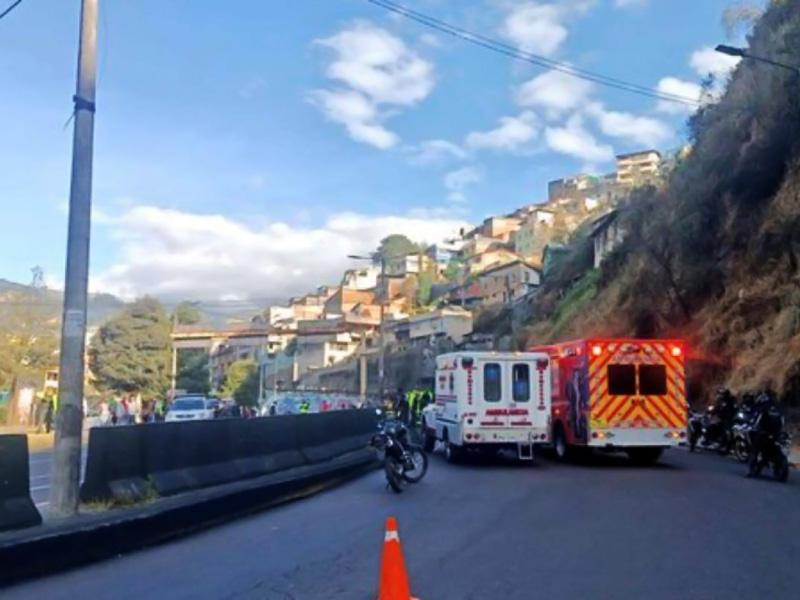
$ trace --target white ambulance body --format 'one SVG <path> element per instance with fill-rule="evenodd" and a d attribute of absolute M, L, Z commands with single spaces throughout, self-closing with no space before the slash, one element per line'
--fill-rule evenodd
<path fill-rule="evenodd" d="M 546 352 L 523 353 L 507 352 L 459 352 L 437 356 L 435 383 L 435 403 L 423 412 L 424 437 L 426 449 L 431 452 L 437 440 L 443 442 L 448 460 L 457 461 L 468 448 L 495 451 L 505 448 L 513 449 L 521 460 L 533 459 L 533 445 L 549 443 L 551 404 L 551 381 L 550 358 Z"/>

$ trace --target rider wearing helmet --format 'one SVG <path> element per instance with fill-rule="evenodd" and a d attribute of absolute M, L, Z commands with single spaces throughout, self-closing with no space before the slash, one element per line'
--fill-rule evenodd
<path fill-rule="evenodd" d="M 781 434 L 783 427 L 783 417 L 777 405 L 775 392 L 768 388 L 758 396 L 755 402 L 755 418 L 751 433 L 753 450 L 751 455 L 747 477 L 753 477 L 758 469 L 758 464 L 763 454 L 769 450 Z"/>

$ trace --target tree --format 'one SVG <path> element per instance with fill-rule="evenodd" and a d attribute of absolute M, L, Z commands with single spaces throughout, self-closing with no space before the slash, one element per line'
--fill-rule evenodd
<path fill-rule="evenodd" d="M 140 392 L 146 395 L 157 395 L 165 393 L 170 381 L 170 335 L 171 325 L 163 305 L 156 299 L 145 297 L 130 304 L 98 330 L 92 341 L 89 353 L 91 367 L 99 389 L 123 392 Z"/>
<path fill-rule="evenodd" d="M 0 389 L 11 390 L 7 417 L 12 420 L 16 414 L 16 388 L 19 383 L 25 381 L 37 381 L 40 385 L 43 380 L 45 370 L 58 367 L 58 319 L 49 314 L 45 301 L 42 297 L 44 291 L 37 290 L 32 293 L 12 294 L 3 301 L 3 310 L 0 314 Z"/>
<path fill-rule="evenodd" d="M 177 305 L 172 316 L 179 325 L 192 325 L 198 323 L 201 319 L 202 316 L 200 311 L 197 307 L 197 304 L 189 301 L 183 301 Z"/>
<path fill-rule="evenodd" d="M 381 259 L 388 260 L 393 258 L 402 257 L 419 252 L 419 247 L 406 236 L 402 234 L 392 234 L 382 239 L 377 250 L 373 255 L 376 262 L 380 262 Z"/>
<path fill-rule="evenodd" d="M 5 303 L 7 310 L 3 312 L 0 321 L 0 388 L 8 389 L 13 387 L 17 379 L 23 376 L 42 376 L 45 370 L 58 367 L 58 319 L 48 315 L 34 294 L 11 298 Z"/>
<path fill-rule="evenodd" d="M 418 306 L 425 306 L 430 303 L 431 297 L 431 291 L 436 279 L 434 274 L 430 272 L 421 272 L 418 277 L 416 295 L 416 301 Z"/>
<path fill-rule="evenodd" d="M 185 390 L 188 393 L 207 395 L 210 389 L 208 358 L 208 352 L 204 349 L 194 349 L 189 349 L 179 350 L 177 359 L 178 365 L 178 370 L 176 380 L 176 389 Z"/>
<path fill-rule="evenodd" d="M 257 402 L 259 381 L 257 364 L 252 360 L 236 360 L 230 367 L 221 388 L 222 397 L 233 397 L 237 404 L 245 406 L 254 406 Z"/>

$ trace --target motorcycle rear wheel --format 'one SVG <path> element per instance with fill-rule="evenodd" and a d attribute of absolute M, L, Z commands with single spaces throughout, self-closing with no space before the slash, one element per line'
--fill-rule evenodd
<path fill-rule="evenodd" d="M 777 481 L 784 483 L 788 480 L 789 472 L 789 466 L 788 461 L 783 455 L 781 460 L 774 464 L 773 469 L 773 473 Z"/>
<path fill-rule="evenodd" d="M 418 446 L 414 445 L 409 445 L 407 450 L 410 455 L 415 467 L 413 471 L 405 470 L 403 473 L 403 478 L 410 483 L 416 483 L 422 480 L 428 469 L 428 457 L 424 450 Z"/>

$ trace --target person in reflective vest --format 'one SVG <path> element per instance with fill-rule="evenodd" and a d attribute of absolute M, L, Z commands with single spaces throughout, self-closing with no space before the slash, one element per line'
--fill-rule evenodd
<path fill-rule="evenodd" d="M 300 404 L 299 409 L 299 413 L 302 414 L 309 414 L 311 409 L 310 402 L 307 400 L 303 400 Z"/>

